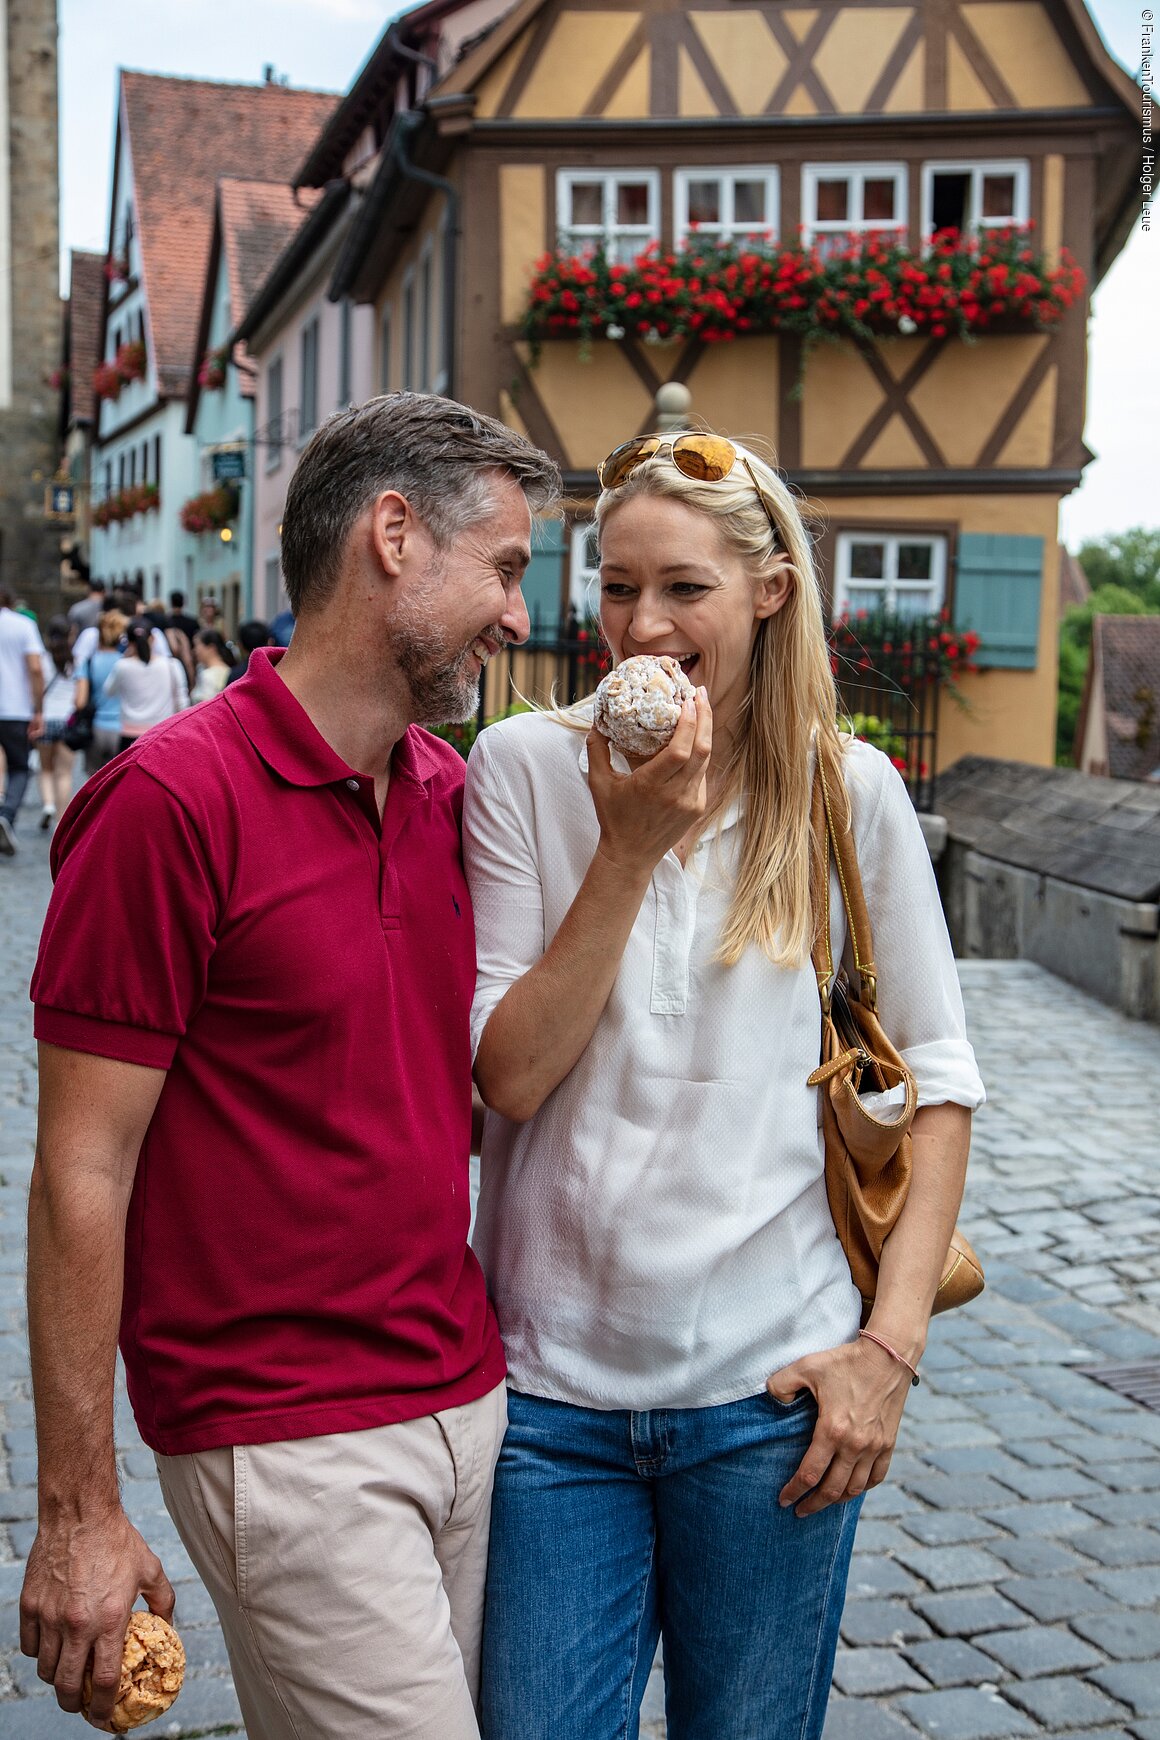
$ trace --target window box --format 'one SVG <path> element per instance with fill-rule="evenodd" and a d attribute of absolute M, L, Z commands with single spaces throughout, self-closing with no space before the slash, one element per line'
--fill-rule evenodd
<path fill-rule="evenodd" d="M 840 247 L 820 249 L 796 242 L 786 247 L 692 240 L 674 255 L 648 248 L 626 265 L 599 248 L 579 256 L 556 251 L 536 261 L 520 328 L 535 356 L 544 338 L 579 338 L 585 346 L 596 338 L 658 340 L 694 338 L 723 343 L 749 334 L 790 332 L 803 338 L 806 348 L 826 337 L 866 342 L 879 335 L 924 333 L 939 338 L 1002 330 L 1051 329 L 1081 293 L 1086 280 L 1065 249 L 1058 267 L 1049 268 L 1024 231 L 1006 230 L 974 238 L 945 233 L 917 257 L 898 241 L 879 236 L 846 238 Z"/>

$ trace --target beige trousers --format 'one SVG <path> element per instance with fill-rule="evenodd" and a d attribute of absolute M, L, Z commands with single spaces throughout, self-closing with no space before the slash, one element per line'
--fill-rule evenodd
<path fill-rule="evenodd" d="M 166 1505 L 219 1613 L 249 1740 L 479 1740 L 476 1712 L 492 1479 L 506 1424 L 506 1391 L 503 1385 L 476 1402 L 419 1419 L 363 1431 L 156 1458 Z"/>

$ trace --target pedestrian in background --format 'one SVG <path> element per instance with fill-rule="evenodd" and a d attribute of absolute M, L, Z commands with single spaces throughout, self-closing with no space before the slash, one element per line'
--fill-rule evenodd
<path fill-rule="evenodd" d="M 27 788 L 30 766 L 30 740 L 40 734 L 44 681 L 41 657 L 45 650 L 35 621 L 16 609 L 12 592 L 0 587 L 0 750 L 3 754 L 5 780 L 0 812 L 0 855 L 12 856 L 16 850 L 15 825 Z"/>
<path fill-rule="evenodd" d="M 95 625 L 104 606 L 106 594 L 106 586 L 103 580 L 94 578 L 89 580 L 87 597 L 72 604 L 67 613 L 67 618 L 74 641 L 81 630 Z"/>
<path fill-rule="evenodd" d="M 77 707 L 78 680 L 70 644 L 69 621 L 64 617 L 55 617 L 50 621 L 46 636 L 46 650 L 41 656 L 44 684 L 41 729 L 33 739 L 39 758 L 38 780 L 42 804 L 40 828 L 48 831 L 71 798 L 75 753 L 63 740 L 63 729 Z"/>
<path fill-rule="evenodd" d="M 237 638 L 242 650 L 242 655 L 227 676 L 227 685 L 236 681 L 244 675 L 248 667 L 250 656 L 258 648 L 275 644 L 268 624 L 258 619 L 251 619 L 239 625 L 237 632 Z"/>
<path fill-rule="evenodd" d="M 123 649 L 121 644 L 130 620 L 116 608 L 103 611 L 98 624 L 99 644 L 83 667 L 78 667 L 77 710 L 87 707 L 91 695 L 96 698 L 92 741 L 85 753 L 87 774 L 91 775 L 105 765 L 119 752 L 121 745 L 121 714 L 119 694 L 107 692 L 108 678 L 120 661 Z"/>
<path fill-rule="evenodd" d="M 191 705 L 213 698 L 224 688 L 237 661 L 232 649 L 217 631 L 201 629 L 194 638 L 193 648 L 197 669 L 196 679 L 190 694 Z"/>
<path fill-rule="evenodd" d="M 186 594 L 180 590 L 174 590 L 168 594 L 169 610 L 167 626 L 183 633 L 191 644 L 199 626 L 197 619 L 186 611 Z"/>
<path fill-rule="evenodd" d="M 134 617 L 128 624 L 126 632 L 127 647 L 105 682 L 105 695 L 119 699 L 121 719 L 119 749 L 124 750 L 148 730 L 188 706 L 189 699 L 179 663 L 166 653 L 159 657 L 153 645 L 154 627 L 146 617 Z"/>

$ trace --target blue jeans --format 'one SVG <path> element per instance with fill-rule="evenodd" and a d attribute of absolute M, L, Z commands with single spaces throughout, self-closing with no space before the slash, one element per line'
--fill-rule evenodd
<path fill-rule="evenodd" d="M 484 1740 L 633 1740 L 658 1636 L 662 1634 L 669 1740 L 817 1740 L 821 1736 L 860 1499 L 803 1518 L 778 1505 L 778 1495 L 807 1448 L 817 1415 L 812 1397 L 805 1391 L 790 1405 L 763 1394 L 720 1406 L 634 1412 L 593 1410 L 510 1392 L 509 1425 L 496 1473 L 485 1619 L 481 1724 Z"/>

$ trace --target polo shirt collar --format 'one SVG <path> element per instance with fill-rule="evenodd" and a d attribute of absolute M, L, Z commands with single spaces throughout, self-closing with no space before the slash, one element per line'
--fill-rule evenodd
<path fill-rule="evenodd" d="M 324 739 L 300 703 L 274 669 L 286 650 L 261 648 L 251 654 L 245 675 L 222 692 L 254 748 L 271 769 L 290 784 L 307 787 L 345 782 L 358 775 Z M 426 743 L 425 734 L 412 724 L 396 744 L 391 759 L 392 778 L 399 776 L 421 786 L 429 782 L 438 770 L 439 758 Z"/>

